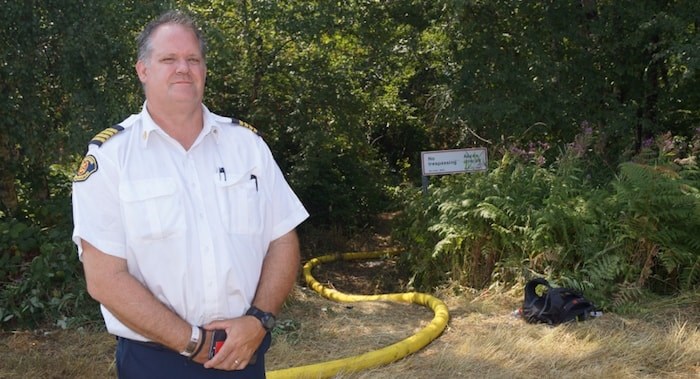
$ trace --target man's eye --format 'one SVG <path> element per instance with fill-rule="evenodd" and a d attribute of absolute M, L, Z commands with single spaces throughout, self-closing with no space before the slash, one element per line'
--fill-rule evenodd
<path fill-rule="evenodd" d="M 190 64 L 198 64 L 200 63 L 200 59 L 196 58 L 189 58 L 188 61 Z"/>
<path fill-rule="evenodd" d="M 162 61 L 160 62 L 166 63 L 170 63 L 174 62 L 174 58 L 164 58 L 160 60 Z"/>

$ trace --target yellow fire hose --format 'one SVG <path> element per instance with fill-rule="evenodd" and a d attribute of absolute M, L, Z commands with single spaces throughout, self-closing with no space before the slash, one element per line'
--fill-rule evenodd
<path fill-rule="evenodd" d="M 354 356 L 320 363 L 278 370 L 267 372 L 267 379 L 294 378 L 329 378 L 339 373 L 347 373 L 356 372 L 391 363 L 417 351 L 426 346 L 440 335 L 446 327 L 449 319 L 448 307 L 440 300 L 427 294 L 414 292 L 371 295 L 363 295 L 347 294 L 325 287 L 315 280 L 311 272 L 314 266 L 334 261 L 338 259 L 347 260 L 355 260 L 376 258 L 399 253 L 396 251 L 348 253 L 335 255 L 327 255 L 311 259 L 303 266 L 303 274 L 307 284 L 322 296 L 328 299 L 339 302 L 388 301 L 403 303 L 412 303 L 428 307 L 433 310 L 434 316 L 430 324 L 415 334 L 396 343 L 377 350 Z"/>

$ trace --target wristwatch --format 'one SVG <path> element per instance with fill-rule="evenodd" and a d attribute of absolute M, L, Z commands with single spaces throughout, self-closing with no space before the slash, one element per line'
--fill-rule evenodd
<path fill-rule="evenodd" d="M 201 344 L 203 338 L 202 331 L 198 326 L 193 325 L 191 326 L 192 330 L 190 340 L 184 350 L 180 354 L 190 359 L 194 354 L 195 356 L 195 351 Z"/>
<path fill-rule="evenodd" d="M 251 306 L 246 313 L 246 314 L 257 318 L 261 323 L 264 329 L 269 332 L 274 328 L 276 324 L 276 320 L 275 316 L 271 313 L 263 311 L 254 306 Z"/>

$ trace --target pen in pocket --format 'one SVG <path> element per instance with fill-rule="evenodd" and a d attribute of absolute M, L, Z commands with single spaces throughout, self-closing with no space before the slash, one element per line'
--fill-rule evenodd
<path fill-rule="evenodd" d="M 258 183 L 257 176 L 253 174 L 251 174 L 250 179 L 251 180 L 255 180 L 255 183 L 256 191 L 258 191 Z"/>

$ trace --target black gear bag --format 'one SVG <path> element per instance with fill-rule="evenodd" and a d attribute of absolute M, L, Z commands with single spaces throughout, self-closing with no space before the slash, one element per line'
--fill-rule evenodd
<path fill-rule="evenodd" d="M 524 300 L 521 312 L 523 318 L 529 323 L 544 323 L 552 325 L 573 321 L 582 321 L 590 318 L 599 316 L 600 314 L 594 304 L 588 300 L 579 292 L 573 289 L 567 288 L 557 288 L 551 287 L 547 280 L 539 277 L 528 282 L 525 287 Z M 536 290 L 538 286 L 543 286 L 547 289 L 539 296 Z"/>

